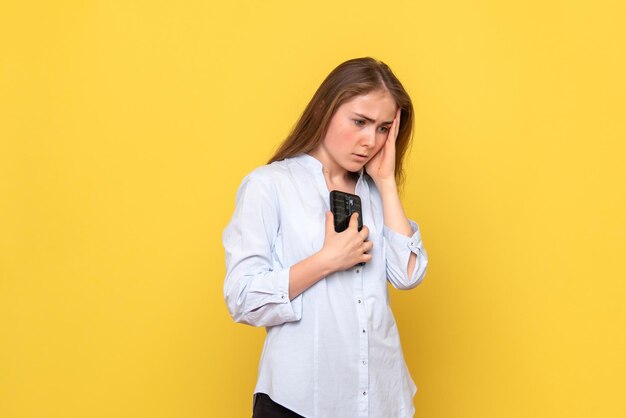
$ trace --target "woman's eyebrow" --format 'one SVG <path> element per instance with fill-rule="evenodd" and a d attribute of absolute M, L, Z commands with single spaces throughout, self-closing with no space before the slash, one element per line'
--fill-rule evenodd
<path fill-rule="evenodd" d="M 353 112 L 354 114 L 371 122 L 375 123 L 376 121 L 373 119 L 359 113 L 355 112 Z M 382 122 L 382 125 L 390 124 L 394 122 L 392 121 L 384 121 L 386 122 Z"/>

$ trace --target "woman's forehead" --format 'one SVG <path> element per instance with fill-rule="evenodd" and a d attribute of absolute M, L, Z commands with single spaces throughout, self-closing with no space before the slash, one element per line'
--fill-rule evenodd
<path fill-rule="evenodd" d="M 389 92 L 377 90 L 364 94 L 353 97 L 342 105 L 343 109 L 347 111 L 359 113 L 377 120 L 380 118 L 389 119 L 390 120 L 394 118 L 397 106 L 395 101 Z"/>

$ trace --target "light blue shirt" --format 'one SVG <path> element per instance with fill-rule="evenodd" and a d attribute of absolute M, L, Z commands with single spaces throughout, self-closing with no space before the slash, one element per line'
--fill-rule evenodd
<path fill-rule="evenodd" d="M 389 303 L 387 280 L 397 289 L 410 289 L 419 284 L 425 275 L 427 259 L 417 223 L 410 221 L 413 232 L 411 237 L 404 236 L 384 226 L 382 199 L 372 179 L 361 170 L 355 190 L 362 200 L 363 224 L 369 228 L 369 239 L 373 244 L 371 261 L 366 264 L 330 274 L 293 299 L 289 301 L 289 268 L 322 249 L 325 232 L 325 213 L 329 208 L 329 192 L 323 175 L 321 162 L 306 153 L 254 169 L 243 181 L 237 193 L 235 212 L 223 235 L 226 258 L 225 300 L 231 315 L 236 322 L 265 327 L 267 332 L 260 363 L 255 391 L 268 394 L 272 400 L 305 417 L 328 418 L 370 417 L 375 418 L 413 417 L 414 411 L 412 400 L 416 389 L 403 357 L 398 331 Z M 407 278 L 407 265 L 412 252 L 418 256 L 412 276 Z"/>

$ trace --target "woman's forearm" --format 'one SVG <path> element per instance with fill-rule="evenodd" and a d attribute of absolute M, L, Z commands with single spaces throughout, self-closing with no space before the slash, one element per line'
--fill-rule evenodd
<path fill-rule="evenodd" d="M 389 181 L 376 183 L 381 195 L 383 203 L 384 224 L 389 228 L 405 236 L 411 237 L 413 233 L 411 226 L 402 206 L 399 195 L 397 185 L 394 179 Z M 415 253 L 411 253 L 407 267 L 407 274 L 409 278 L 414 269 L 417 257 Z"/>
<path fill-rule="evenodd" d="M 331 273 L 333 273 L 328 263 L 321 252 L 318 252 L 291 266 L 289 274 L 289 298 L 292 300 L 317 282 Z"/>

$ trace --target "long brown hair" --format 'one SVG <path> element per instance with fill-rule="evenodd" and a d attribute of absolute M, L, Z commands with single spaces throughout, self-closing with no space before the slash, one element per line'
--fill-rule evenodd
<path fill-rule="evenodd" d="M 389 92 L 401 110 L 401 120 L 396 145 L 396 153 L 395 176 L 398 184 L 402 183 L 404 175 L 403 166 L 403 160 L 412 137 L 414 118 L 414 114 L 412 102 L 407 92 L 388 66 L 382 62 L 370 57 L 350 59 L 336 67 L 321 84 L 308 104 L 300 118 L 291 132 L 268 163 L 310 152 L 316 148 L 323 140 L 332 117 L 341 104 L 356 96 L 364 95 L 372 91 L 382 89 Z"/>

